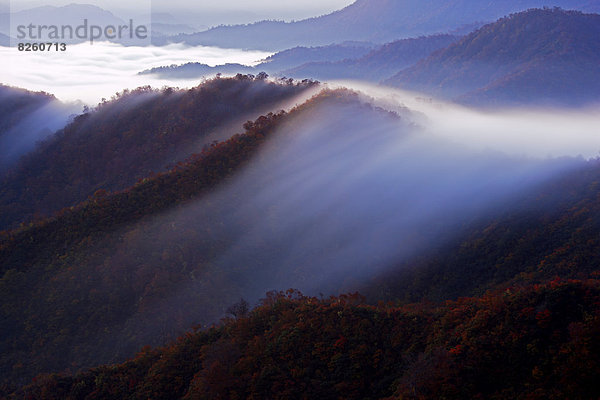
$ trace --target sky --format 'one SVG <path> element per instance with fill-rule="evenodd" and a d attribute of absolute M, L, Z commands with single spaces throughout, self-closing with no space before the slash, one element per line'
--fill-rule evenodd
<path fill-rule="evenodd" d="M 37 91 L 42 90 L 52 93 L 65 102 L 79 100 L 92 105 L 97 104 L 104 97 L 108 98 L 116 92 L 126 88 L 132 89 L 139 86 L 148 84 L 159 87 L 164 85 L 186 87 L 197 85 L 201 80 L 181 81 L 155 81 L 148 77 L 137 76 L 138 72 L 154 67 L 191 62 L 199 62 L 211 65 L 230 63 L 251 64 L 267 57 L 269 53 L 217 49 L 205 47 L 168 46 L 163 48 L 130 48 L 124 53 L 120 47 L 107 44 L 94 44 L 94 46 L 84 45 L 69 45 L 67 52 L 24 53 L 12 48 L 0 48 L 2 83 Z M 355 0 L 305 0 L 292 3 L 275 0 L 258 0 L 251 2 L 239 0 L 206 1 L 178 0 L 0 0 L 0 31 L 8 31 L 9 21 L 1 18 L 3 13 L 14 12 L 41 6 L 62 6 L 74 3 L 91 4 L 108 10 L 125 20 L 131 17 L 153 13 L 168 13 L 175 17 L 174 22 L 188 24 L 199 30 L 220 24 L 237 23 L 247 23 L 264 19 L 295 20 L 324 14 L 343 8 Z"/>
<path fill-rule="evenodd" d="M 248 23 L 263 19 L 296 20 L 326 14 L 352 4 L 354 0 L 306 0 L 291 2 L 284 2 L 277 0 L 257 0 L 250 2 L 246 0 L 199 1 L 187 0 L 151 0 L 153 12 L 168 12 L 183 22 L 190 24 L 211 26 L 215 25 L 233 23 Z M 52 5 L 59 6 L 74 3 L 86 3 L 109 9 L 115 13 L 119 11 L 123 12 L 128 9 L 138 10 L 140 1 L 131 0 L 13 0 L 10 2 L 12 12 L 43 5 Z M 10 0 L 0 0 L 1 4 Z"/>
<path fill-rule="evenodd" d="M 104 97 L 108 98 L 116 92 L 126 88 L 132 89 L 138 86 L 149 84 L 160 88 L 164 85 L 186 87 L 198 85 L 200 79 L 188 81 L 155 81 L 148 76 L 142 77 L 135 75 L 141 71 L 154 67 L 191 62 L 199 62 L 211 65 L 233 62 L 251 64 L 267 57 L 269 53 L 217 49 L 204 47 L 169 46 L 162 48 L 130 48 L 124 53 L 120 47 L 107 44 L 69 46 L 67 52 L 26 53 L 17 51 L 13 48 L 0 48 L 0 57 L 4 61 L 0 69 L 3 83 L 36 91 L 43 90 L 53 94 L 63 101 L 79 100 L 92 105 L 96 104 Z M 238 0 L 208 1 L 173 0 L 0 0 L 0 16 L 7 11 L 14 12 L 40 6 L 62 6 L 73 3 L 90 4 L 106 9 L 125 20 L 131 16 L 131 9 L 142 14 L 166 12 L 174 16 L 176 21 L 204 28 L 224 23 L 247 23 L 267 18 L 292 20 L 325 14 L 347 6 L 354 0 L 305 0 L 293 4 L 272 0 L 258 0 L 251 2 Z"/>

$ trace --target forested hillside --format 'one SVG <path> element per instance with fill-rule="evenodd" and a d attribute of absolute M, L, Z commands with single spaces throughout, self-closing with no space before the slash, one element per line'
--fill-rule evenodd
<path fill-rule="evenodd" d="M 529 104 L 537 106 L 579 105 L 598 102 L 600 98 L 600 83 L 596 78 L 600 72 L 600 45 L 597 39 L 600 34 L 600 15 L 553 9 L 535 9 L 505 17 L 476 31 L 454 44 L 390 78 L 386 83 L 401 88 L 423 92 L 476 105 L 508 105 Z"/>
<path fill-rule="evenodd" d="M 113 193 L 97 192 L 91 199 L 51 217 L 3 234 L 0 244 L 2 341 L 1 367 L 5 385 L 22 385 L 38 373 L 71 370 L 124 360 L 145 345 L 158 346 L 198 324 L 218 320 L 241 296 L 253 301 L 272 288 L 296 286 L 330 293 L 359 288 L 370 300 L 445 300 L 531 282 L 544 282 L 554 277 L 586 279 L 596 274 L 597 248 L 594 202 L 598 195 L 598 163 L 572 159 L 553 167 L 488 155 L 464 155 L 451 147 L 418 147 L 411 143 L 419 137 L 401 116 L 376 108 L 349 91 L 327 91 L 289 113 L 269 114 L 245 125 L 245 133 L 211 146 L 170 171 L 143 180 L 124 191 Z M 410 145 L 397 156 L 381 159 L 382 151 L 405 141 Z M 373 214 L 369 197 L 359 195 L 379 192 L 377 213 Z M 549 183 L 539 171 L 553 170 Z M 312 167 L 320 171 L 320 179 L 314 180 Z M 354 183 L 357 167 L 364 175 Z M 324 120 L 329 129 L 318 135 Z M 333 210 L 336 192 L 341 205 Z M 543 266 L 543 274 L 534 275 L 538 265 Z M 373 169 L 370 156 L 379 160 Z M 341 149 L 352 157 L 339 157 Z M 507 189 L 518 192 L 508 197 Z M 443 208 L 438 198 L 446 198 Z"/>
<path fill-rule="evenodd" d="M 39 372 L 95 365 L 130 356 L 141 346 L 152 343 L 157 344 L 189 328 L 198 319 L 207 321 L 217 319 L 237 295 L 235 284 L 222 272 L 212 270 L 209 260 L 211 256 L 227 245 L 227 241 L 214 237 L 218 228 L 228 216 L 219 213 L 217 204 L 207 208 L 208 217 L 216 220 L 209 225 L 171 226 L 174 230 L 165 241 L 157 237 L 160 249 L 148 251 L 145 236 L 158 226 L 162 230 L 159 220 L 155 222 L 152 217 L 207 194 L 246 164 L 257 152 L 269 134 L 278 126 L 285 113 L 266 115 L 245 124 L 245 133 L 212 145 L 170 171 L 142 180 L 127 190 L 114 193 L 97 193 L 90 199 L 76 206 L 62 210 L 57 215 L 0 235 L 0 262 L 2 278 L 0 283 L 2 334 L 0 366 L 5 383 L 22 384 Z M 215 292 L 178 292 L 185 285 L 203 276 L 207 280 L 214 272 L 216 281 L 213 289 L 221 292 L 217 297 Z M 184 296 L 185 308 L 174 314 L 168 303 L 179 296 Z M 183 257 L 180 264 L 171 257 Z M 179 241 L 180 235 L 189 236 Z"/>
<path fill-rule="evenodd" d="M 518 205 L 500 209 L 496 217 L 465 226 L 458 240 L 417 259 L 397 266 L 389 274 L 384 274 L 362 286 L 361 293 L 372 299 L 415 301 L 441 301 L 462 296 L 480 296 L 493 287 L 503 288 L 545 282 L 557 277 L 564 279 L 586 279 L 600 274 L 599 265 L 600 243 L 598 236 L 600 225 L 597 216 L 600 211 L 597 199 L 600 194 L 600 165 L 596 159 L 579 168 L 562 174 L 538 190 L 527 193 L 516 201 Z"/>
<path fill-rule="evenodd" d="M 548 6 L 545 0 L 509 0 L 490 2 L 459 0 L 359 0 L 340 10 L 323 16 L 293 22 L 273 21 L 262 21 L 246 25 L 218 26 L 203 32 L 172 37 L 172 41 L 196 45 L 209 45 L 222 47 L 263 49 L 271 51 L 282 50 L 298 46 L 320 46 L 349 41 L 368 41 L 382 44 L 405 38 L 451 32 L 493 21 L 511 13 L 519 12 L 528 8 Z M 600 5 L 595 0 L 554 0 L 550 5 L 590 12 L 600 12 Z"/>
<path fill-rule="evenodd" d="M 57 399 L 106 399 L 123 398 L 204 399 L 227 398 L 254 399 L 427 399 L 434 398 L 457 399 L 475 398 L 502 399 L 593 399 L 599 391 L 600 368 L 597 337 L 600 332 L 600 287 L 597 280 L 579 281 L 557 281 L 546 284 L 491 293 L 479 298 L 465 298 L 440 304 L 419 304 L 396 306 L 392 304 L 366 305 L 358 294 L 322 299 L 306 297 L 294 291 L 269 293 L 260 306 L 249 312 L 240 304 L 222 326 L 188 333 L 168 346 L 155 349 L 146 348 L 130 361 L 117 365 L 99 367 L 73 376 L 54 375 L 41 377 L 11 398 L 44 400 Z"/>
<path fill-rule="evenodd" d="M 5 132 L 24 118 L 26 114 L 46 104 L 55 99 L 52 95 L 45 93 L 36 93 L 3 85 L 0 85 L 0 132 Z"/>
<path fill-rule="evenodd" d="M 264 72 L 280 75 L 282 71 L 288 70 L 310 62 L 336 62 L 348 59 L 357 59 L 377 48 L 375 44 L 363 42 L 344 42 L 344 43 L 325 46 L 311 47 L 300 46 L 278 52 L 268 57 L 255 66 L 251 66 L 236 64 L 228 64 L 212 66 L 196 62 L 179 65 L 157 67 L 138 73 L 142 75 L 153 74 L 159 77 L 175 79 L 183 79 L 193 77 L 199 78 L 203 76 L 210 76 L 218 73 L 225 74 L 250 73 L 257 74 Z M 304 79 L 311 75 L 306 75 L 300 79 Z"/>
<path fill-rule="evenodd" d="M 70 113 L 82 109 L 76 105 L 67 105 L 63 104 L 50 94 L 42 92 L 33 92 L 0 84 L 0 179 L 5 174 L 6 170 L 17 162 L 22 155 L 33 149 L 37 141 L 42 140 L 64 126 Z"/>
<path fill-rule="evenodd" d="M 167 37 L 165 32 L 153 36 L 158 47 L 94 44 L 94 51 L 107 51 L 103 67 L 73 54 L 89 45 L 71 46 L 66 78 L 49 84 L 59 97 L 61 85 L 75 83 L 89 96 L 118 82 L 152 84 L 185 78 L 192 88 L 144 86 L 119 92 L 95 106 L 62 102 L 50 94 L 0 85 L 0 400 L 290 399 L 423 400 L 435 399 L 548 400 L 597 400 L 600 393 L 600 68 L 600 13 L 600 0 L 555 0 L 563 8 L 547 8 L 544 0 L 358 0 L 343 9 L 324 16 L 291 22 L 265 21 Z M 103 14 L 112 25 L 115 16 L 94 6 L 72 5 L 61 8 L 43 7 L 26 12 L 43 19 L 43 11 Z M 281 50 L 254 66 L 242 65 L 249 49 Z M 177 29 L 175 14 L 152 13 L 165 26 Z M 179 3 L 186 20 L 206 6 Z M 21 53 L 17 65 L 28 72 L 30 57 L 55 54 Z M 106 82 L 93 75 L 106 70 Z M 208 66 L 218 59 L 232 64 Z"/>
<path fill-rule="evenodd" d="M 322 80 L 343 79 L 354 79 L 378 82 L 388 78 L 428 56 L 435 51 L 445 47 L 458 40 L 458 36 L 446 34 L 399 40 L 389 43 L 377 48 L 361 57 L 355 57 L 334 62 L 329 61 L 313 62 L 307 62 L 281 72 L 285 75 L 298 78 L 310 78 Z"/>
<path fill-rule="evenodd" d="M 35 151 L 30 153 L 0 181 L 0 230 L 37 218 L 50 215 L 63 208 L 76 205 L 99 191 L 115 191 L 124 189 L 155 173 L 163 172 L 214 141 L 223 139 L 231 124 L 237 128 L 245 121 L 267 112 L 311 87 L 313 83 L 273 83 L 243 75 L 234 78 L 210 80 L 190 90 L 157 90 L 147 87 L 119 93 L 112 100 L 101 103 L 96 108 L 76 117 L 73 122 L 41 144 Z"/>

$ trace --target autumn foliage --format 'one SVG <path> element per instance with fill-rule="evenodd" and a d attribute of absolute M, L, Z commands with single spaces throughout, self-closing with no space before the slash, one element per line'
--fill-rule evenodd
<path fill-rule="evenodd" d="M 134 359 L 122 364 L 96 368 L 73 376 L 57 375 L 42 376 L 12 398 L 27 399 L 146 399 L 150 398 L 173 399 L 418 399 L 444 398 L 449 399 L 557 399 L 561 398 L 593 399 L 599 391 L 600 365 L 597 356 L 600 349 L 597 340 L 600 329 L 600 286 L 598 281 L 556 281 L 544 284 L 487 294 L 479 298 L 465 298 L 440 304 L 417 304 L 398 306 L 391 304 L 367 305 L 361 296 L 354 294 L 322 299 L 304 296 L 295 291 L 272 292 L 246 317 L 224 320 L 220 326 L 191 332 L 166 347 L 142 350 Z"/>

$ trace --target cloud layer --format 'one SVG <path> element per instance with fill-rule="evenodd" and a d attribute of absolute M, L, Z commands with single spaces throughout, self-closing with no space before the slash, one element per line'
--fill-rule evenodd
<path fill-rule="evenodd" d="M 270 53 L 208 47 L 190 47 L 176 44 L 163 47 L 128 47 L 107 43 L 69 45 L 66 52 L 20 52 L 15 48 L 0 47 L 0 59 L 4 60 L 0 68 L 2 75 L 2 83 L 31 90 L 48 92 L 57 96 L 60 100 L 69 101 L 80 100 L 91 105 L 97 104 L 103 97 L 108 98 L 126 88 L 133 89 L 140 86 L 149 85 L 156 87 L 168 86 L 185 87 L 193 87 L 200 83 L 198 79 L 173 81 L 157 79 L 151 76 L 138 76 L 137 72 L 154 67 L 191 62 L 199 62 L 211 65 L 230 63 L 252 64 L 270 55 Z"/>

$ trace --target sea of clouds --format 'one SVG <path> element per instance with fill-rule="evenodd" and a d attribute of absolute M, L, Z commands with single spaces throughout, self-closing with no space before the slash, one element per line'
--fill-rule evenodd
<path fill-rule="evenodd" d="M 0 47 L 0 59 L 4 61 L 0 64 L 1 82 L 8 85 L 35 91 L 46 91 L 67 102 L 79 100 L 90 105 L 95 105 L 103 98 L 108 98 L 124 89 L 134 89 L 139 86 L 150 85 L 154 87 L 170 86 L 177 87 L 192 87 L 198 85 L 202 79 L 176 80 L 167 80 L 148 75 L 136 75 L 141 71 L 155 67 L 192 62 L 198 62 L 213 66 L 228 63 L 238 63 L 252 66 L 272 53 L 200 46 L 192 47 L 180 44 L 173 44 L 161 47 L 148 46 L 144 47 L 134 46 L 126 47 L 116 44 L 102 42 L 91 45 L 87 43 L 67 46 L 67 51 L 23 52 L 14 47 Z"/>

